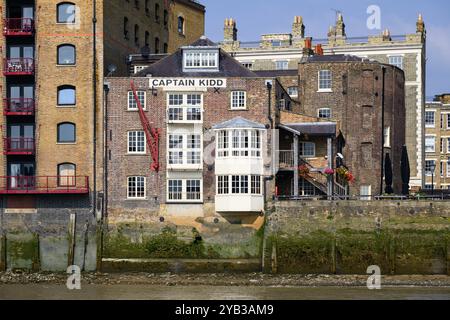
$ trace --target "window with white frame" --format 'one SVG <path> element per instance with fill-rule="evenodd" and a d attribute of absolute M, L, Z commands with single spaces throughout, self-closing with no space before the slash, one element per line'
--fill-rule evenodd
<path fill-rule="evenodd" d="M 217 176 L 217 194 L 220 195 L 262 195 L 262 176 L 258 175 L 224 175 L 226 176 Z"/>
<path fill-rule="evenodd" d="M 450 138 L 446 138 L 447 142 L 447 148 L 444 148 L 444 152 L 442 153 L 445 153 L 450 154 Z"/>
<path fill-rule="evenodd" d="M 168 141 L 168 161 L 169 165 L 200 165 L 202 158 L 202 144 L 201 135 L 197 134 L 169 134 Z"/>
<path fill-rule="evenodd" d="M 441 161 L 440 166 L 440 176 L 443 177 L 444 177 L 445 169 L 445 161 Z"/>
<path fill-rule="evenodd" d="M 425 152 L 428 153 L 434 153 L 436 148 L 436 137 L 434 136 L 426 136 L 425 139 Z"/>
<path fill-rule="evenodd" d="M 246 92 L 244 91 L 232 91 L 231 96 L 231 109 L 246 109 Z"/>
<path fill-rule="evenodd" d="M 202 112 L 203 98 L 202 94 L 197 94 L 193 93 L 187 94 L 182 94 L 174 93 L 172 94 L 168 94 L 168 120 L 172 122 L 198 122 L 202 121 Z"/>
<path fill-rule="evenodd" d="M 185 51 L 184 54 L 184 69 L 218 69 L 218 63 L 219 55 L 218 51 L 207 51 L 203 52 L 199 51 Z"/>
<path fill-rule="evenodd" d="M 170 202 L 201 202 L 203 197 L 202 196 L 202 179 L 169 179 L 167 185 L 167 200 Z"/>
<path fill-rule="evenodd" d="M 445 139 L 441 138 L 440 141 L 440 153 L 443 154 L 445 150 Z"/>
<path fill-rule="evenodd" d="M 318 110 L 318 116 L 319 118 L 330 119 L 332 115 L 331 110 L 330 108 L 322 108 Z"/>
<path fill-rule="evenodd" d="M 434 128 L 435 126 L 435 111 L 426 111 L 425 114 L 425 124 L 427 128 Z"/>
<path fill-rule="evenodd" d="M 228 157 L 229 155 L 229 131 L 223 130 L 225 131 L 222 131 L 218 132 L 218 136 L 217 153 L 218 157 L 222 158 L 223 157 Z"/>
<path fill-rule="evenodd" d="M 289 67 L 289 62 L 287 60 L 284 60 L 280 61 L 276 61 L 275 64 L 276 70 L 287 70 Z"/>
<path fill-rule="evenodd" d="M 447 120 L 447 129 L 450 129 L 450 114 L 446 114 Z"/>
<path fill-rule="evenodd" d="M 146 197 L 146 178 L 141 176 L 131 176 L 133 177 L 128 177 L 128 181 L 127 196 L 128 199 L 145 199 Z"/>
<path fill-rule="evenodd" d="M 229 176 L 218 176 L 217 179 L 217 194 L 221 195 L 225 194 L 229 194 Z"/>
<path fill-rule="evenodd" d="M 320 70 L 319 73 L 319 91 L 331 91 L 332 87 L 332 72 L 329 70 Z"/>
<path fill-rule="evenodd" d="M 222 158 L 231 156 L 232 157 L 252 157 L 261 158 L 262 152 L 261 131 L 252 129 L 236 129 L 234 130 L 222 130 L 217 133 L 217 143 L 216 147 L 217 151 L 217 157 Z"/>
<path fill-rule="evenodd" d="M 169 180 L 168 183 L 168 200 L 171 201 L 178 201 L 182 200 L 183 196 L 183 180 Z"/>
<path fill-rule="evenodd" d="M 133 111 L 137 111 L 138 109 L 138 105 L 135 98 L 133 91 L 129 91 L 128 94 L 128 110 Z M 146 109 L 146 92 L 144 91 L 137 91 L 136 94 L 141 105 L 144 110 Z"/>
<path fill-rule="evenodd" d="M 447 177 L 450 177 L 450 156 L 447 160 L 447 175 L 446 173 Z"/>
<path fill-rule="evenodd" d="M 287 89 L 289 96 L 294 97 L 298 97 L 298 87 L 294 86 L 290 87 L 288 87 L 288 91 Z"/>
<path fill-rule="evenodd" d="M 389 59 L 389 64 L 393 65 L 401 69 L 403 69 L 403 56 L 390 56 Z"/>
<path fill-rule="evenodd" d="M 142 154 L 146 153 L 146 142 L 145 135 L 144 131 L 131 131 L 129 132 L 128 133 L 128 153 L 131 154 Z"/>
<path fill-rule="evenodd" d="M 187 136 L 187 164 L 195 165 L 196 164 L 201 164 L 201 136 L 199 135 L 191 134 Z"/>
<path fill-rule="evenodd" d="M 431 176 L 435 174 L 434 173 L 436 168 L 436 161 L 434 160 L 426 160 L 425 163 L 425 173 L 427 176 Z"/>
<path fill-rule="evenodd" d="M 300 146 L 299 150 L 300 156 L 305 157 L 315 157 L 315 143 L 309 142 L 300 142 Z"/>
<path fill-rule="evenodd" d="M 170 135 L 169 136 L 169 164 L 172 165 L 179 165 L 183 164 L 183 149 L 184 145 L 183 143 L 184 139 L 183 135 L 172 134 Z"/>

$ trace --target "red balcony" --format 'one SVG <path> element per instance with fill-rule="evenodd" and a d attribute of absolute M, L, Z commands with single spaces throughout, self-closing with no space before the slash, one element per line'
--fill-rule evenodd
<path fill-rule="evenodd" d="M 85 176 L 9 176 L 7 177 L 0 177 L 0 194 L 89 194 L 89 177 Z"/>
<path fill-rule="evenodd" d="M 34 59 L 32 58 L 9 58 L 4 60 L 4 69 L 3 71 L 4 75 L 33 75 L 34 73 Z"/>
<path fill-rule="evenodd" d="M 30 18 L 6 18 L 8 19 L 4 19 L 4 35 L 7 36 L 32 36 L 34 32 L 34 20 Z"/>
<path fill-rule="evenodd" d="M 30 116 L 34 115 L 35 111 L 35 100 L 30 98 L 12 98 L 10 99 L 4 99 L 4 115 L 7 116 Z"/>
<path fill-rule="evenodd" d="M 4 138 L 4 154 L 7 155 L 33 155 L 35 151 L 35 139 L 31 138 Z"/>

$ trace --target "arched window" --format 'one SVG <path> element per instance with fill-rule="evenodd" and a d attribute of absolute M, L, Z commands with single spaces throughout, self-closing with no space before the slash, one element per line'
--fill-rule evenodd
<path fill-rule="evenodd" d="M 185 20 L 182 16 L 178 17 L 178 33 L 182 35 L 184 35 L 185 31 Z"/>
<path fill-rule="evenodd" d="M 73 86 L 67 85 L 63 85 L 58 87 L 58 92 L 57 103 L 59 106 L 74 105 L 76 104 L 76 88 Z"/>
<path fill-rule="evenodd" d="M 126 39 L 128 39 L 129 32 L 128 27 L 128 21 L 129 21 L 127 17 L 124 17 L 123 26 L 123 31 L 125 40 Z"/>
<path fill-rule="evenodd" d="M 57 139 L 58 143 L 75 143 L 76 141 L 76 125 L 72 123 L 59 123 L 58 126 Z"/>
<path fill-rule="evenodd" d="M 164 26 L 166 27 L 168 26 L 169 14 L 167 10 L 164 10 Z"/>
<path fill-rule="evenodd" d="M 75 187 L 76 185 L 76 165 L 72 163 L 63 163 L 58 165 L 58 186 L 63 187 Z"/>
<path fill-rule="evenodd" d="M 139 46 L 139 25 L 136 24 L 134 28 L 134 35 L 135 39 L 134 39 L 136 46 Z"/>
<path fill-rule="evenodd" d="M 144 38 L 145 42 L 145 46 L 149 47 L 150 45 L 150 34 L 147 30 L 145 33 L 145 40 Z"/>
<path fill-rule="evenodd" d="M 76 7 L 74 3 L 67 2 L 64 2 L 57 4 L 57 22 L 60 23 L 72 23 L 72 24 L 76 22 Z"/>
<path fill-rule="evenodd" d="M 158 37 L 156 37 L 155 40 L 155 54 L 159 54 L 160 52 L 160 41 Z"/>
<path fill-rule="evenodd" d="M 58 51 L 58 57 L 57 57 L 59 66 L 60 65 L 75 65 L 76 61 L 76 50 L 74 45 L 66 44 L 58 46 L 58 47 L 57 53 Z"/>

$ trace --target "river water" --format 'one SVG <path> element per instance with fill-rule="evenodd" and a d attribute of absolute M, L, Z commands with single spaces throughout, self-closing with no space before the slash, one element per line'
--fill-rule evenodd
<path fill-rule="evenodd" d="M 124 285 L 85 285 L 79 290 L 70 291 L 65 286 L 57 285 L 35 284 L 31 285 L 0 285 L 0 300 L 7 300 L 14 299 L 27 300 L 31 299 L 48 300 L 144 300 L 337 300 L 353 300 L 357 299 L 372 300 L 386 299 L 391 300 L 450 300 L 450 287 L 385 287 L 380 290 L 371 290 L 361 287 L 270 287 L 196 286 L 174 286 Z"/>

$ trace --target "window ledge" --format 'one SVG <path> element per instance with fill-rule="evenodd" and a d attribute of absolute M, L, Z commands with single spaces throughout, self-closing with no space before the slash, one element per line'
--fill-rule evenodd
<path fill-rule="evenodd" d="M 74 64 L 56 64 L 57 67 L 75 67 L 78 65 Z"/>
<path fill-rule="evenodd" d="M 146 153 L 126 153 L 127 156 L 145 156 L 148 154 Z"/>
<path fill-rule="evenodd" d="M 72 109 L 76 108 L 76 104 L 72 105 L 58 105 L 55 107 L 60 108 Z"/>
<path fill-rule="evenodd" d="M 62 142 L 57 142 L 57 145 L 64 145 L 62 146 L 67 145 L 77 145 L 77 143 L 75 142 L 71 143 L 71 142 L 66 143 Z"/>
<path fill-rule="evenodd" d="M 331 93 L 334 91 L 331 89 L 320 89 L 316 92 L 321 93 Z"/>

